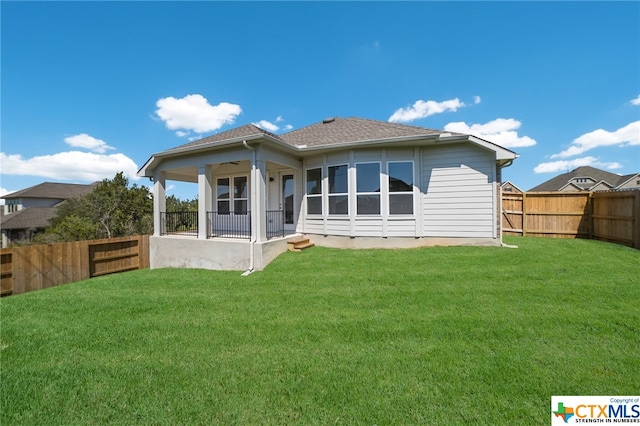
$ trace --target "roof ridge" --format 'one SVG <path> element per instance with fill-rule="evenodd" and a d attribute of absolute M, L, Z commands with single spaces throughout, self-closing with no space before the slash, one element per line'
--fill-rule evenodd
<path fill-rule="evenodd" d="M 346 119 L 352 119 L 366 121 L 384 125 L 387 125 L 395 127 L 401 126 L 401 127 L 418 129 L 434 131 L 442 133 L 461 134 L 463 133 L 446 131 L 432 128 L 428 127 L 412 125 L 387 121 L 373 119 L 369 118 L 351 116 Z"/>

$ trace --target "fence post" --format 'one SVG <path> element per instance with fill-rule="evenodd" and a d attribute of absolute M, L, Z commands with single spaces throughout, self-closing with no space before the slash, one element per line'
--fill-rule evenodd
<path fill-rule="evenodd" d="M 589 239 L 593 240 L 594 230 L 594 225 L 595 227 L 593 215 L 594 207 L 594 192 L 590 192 L 587 201 L 587 206 L 588 231 L 588 235 Z"/>
<path fill-rule="evenodd" d="M 526 220 L 527 215 L 526 202 L 526 192 L 523 192 L 522 195 L 522 236 L 526 236 L 527 227 Z"/>
<path fill-rule="evenodd" d="M 632 223 L 633 245 L 634 249 L 640 249 L 640 190 L 638 191 L 634 191 L 633 217 Z"/>

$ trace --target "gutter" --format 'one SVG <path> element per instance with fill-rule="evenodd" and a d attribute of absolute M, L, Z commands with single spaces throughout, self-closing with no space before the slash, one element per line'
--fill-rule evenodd
<path fill-rule="evenodd" d="M 255 193 L 256 189 L 255 178 L 256 162 L 257 156 L 255 148 L 248 145 L 246 139 L 241 142 L 245 148 L 252 151 L 252 171 L 250 183 L 251 185 L 251 197 L 252 209 L 254 208 L 256 199 L 256 195 Z M 249 268 L 245 272 L 240 275 L 247 276 L 253 273 L 255 265 L 254 254 L 256 239 L 255 233 L 251 229 L 250 248 L 250 261 Z"/>

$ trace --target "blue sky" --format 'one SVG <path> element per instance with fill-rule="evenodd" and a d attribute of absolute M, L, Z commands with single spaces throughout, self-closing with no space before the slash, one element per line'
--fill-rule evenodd
<path fill-rule="evenodd" d="M 520 156 L 502 175 L 525 190 L 579 165 L 590 165 L 621 174 L 640 172 L 640 2 L 120 2 L 1 2 L 1 114 L 0 193 L 14 191 L 45 181 L 85 183 L 112 177 L 122 169 L 134 183 L 149 185 L 148 179 L 137 179 L 134 174 L 152 154 L 239 125 L 255 123 L 278 134 L 309 125 L 330 116 L 353 116 L 470 133 L 515 150 Z M 196 198 L 197 187 L 177 185 L 172 191 L 181 198 Z"/>

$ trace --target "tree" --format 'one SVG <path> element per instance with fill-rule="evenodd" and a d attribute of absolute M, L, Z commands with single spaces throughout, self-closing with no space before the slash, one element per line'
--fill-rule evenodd
<path fill-rule="evenodd" d="M 89 239 L 108 238 L 151 233 L 153 228 L 153 204 L 150 191 L 144 187 L 140 187 L 135 184 L 129 187 L 129 181 L 121 171 L 111 180 L 105 179 L 91 192 L 81 197 L 65 201 L 58 209 L 57 216 L 51 220 L 51 226 L 46 230 L 47 238 L 62 241 L 71 241 Z"/>
<path fill-rule="evenodd" d="M 169 195 L 171 196 L 166 197 L 166 212 L 187 212 L 198 211 L 198 199 L 188 200 L 182 200 L 178 198 L 173 195 Z"/>

